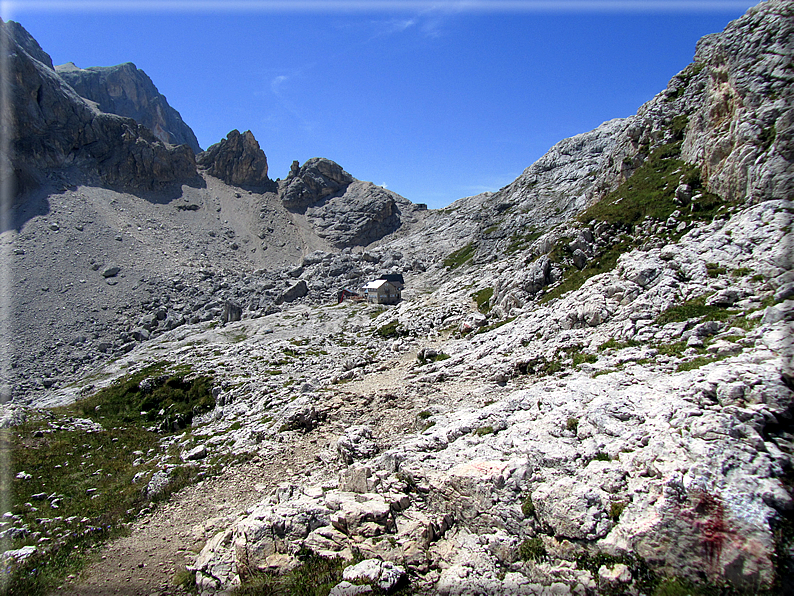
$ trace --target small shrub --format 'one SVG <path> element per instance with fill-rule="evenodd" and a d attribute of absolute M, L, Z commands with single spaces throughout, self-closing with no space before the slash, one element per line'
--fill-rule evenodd
<path fill-rule="evenodd" d="M 610 455 L 604 452 L 600 451 L 598 451 L 593 457 L 591 461 L 593 460 L 598 461 L 612 461 L 612 459 Z"/>
<path fill-rule="evenodd" d="M 542 540 L 539 536 L 534 537 L 524 541 L 519 548 L 519 554 L 522 560 L 527 561 L 531 560 L 534 561 L 540 561 L 547 556 L 547 552 Z"/>
<path fill-rule="evenodd" d="M 489 425 L 487 426 L 479 427 L 475 432 L 476 435 L 481 437 L 489 434 L 493 434 L 495 432 L 493 427 Z"/>
<path fill-rule="evenodd" d="M 535 513 L 535 507 L 532 499 L 531 494 L 528 494 L 522 503 L 521 511 L 525 518 L 529 518 L 534 517 Z"/>
<path fill-rule="evenodd" d="M 427 410 L 423 410 L 417 414 L 417 416 L 420 420 L 424 420 L 431 417 L 432 413 L 431 412 Z"/>
<path fill-rule="evenodd" d="M 619 501 L 613 501 L 610 505 L 608 516 L 612 521 L 617 522 L 621 514 L 626 507 L 626 503 Z"/>
<path fill-rule="evenodd" d="M 566 426 L 566 430 L 571 431 L 575 433 L 578 429 L 579 419 L 574 417 L 572 417 L 567 419 Z"/>

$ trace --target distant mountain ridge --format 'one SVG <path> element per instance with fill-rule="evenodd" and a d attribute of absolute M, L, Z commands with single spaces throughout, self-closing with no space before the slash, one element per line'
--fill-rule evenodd
<path fill-rule="evenodd" d="M 160 93 L 146 73 L 130 62 L 114 66 L 78 68 L 73 62 L 55 66 L 55 70 L 80 96 L 95 102 L 103 112 L 131 118 L 150 129 L 159 140 L 172 145 L 188 145 L 197 155 L 201 150 L 197 138 L 190 127 L 183 121 L 179 112 L 169 105 L 165 97 Z"/>
<path fill-rule="evenodd" d="M 150 129 L 132 119 L 102 112 L 95 103 L 81 97 L 52 67 L 50 58 L 21 26 L 12 22 L 2 24 L 2 34 L 8 36 L 9 50 L 8 68 L 9 92 L 13 109 L 9 113 L 11 161 L 3 171 L 11 173 L 18 193 L 35 188 L 52 172 L 78 167 L 89 181 L 94 178 L 106 185 L 140 191 L 158 190 L 169 184 L 195 182 L 197 177 L 194 151 L 186 145 L 173 146 L 164 144 Z"/>

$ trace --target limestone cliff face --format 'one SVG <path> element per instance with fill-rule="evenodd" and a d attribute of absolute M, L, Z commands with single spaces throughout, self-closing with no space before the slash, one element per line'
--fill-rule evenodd
<path fill-rule="evenodd" d="M 50 67 L 28 53 L 25 48 L 39 48 L 28 43 L 24 47 L 14 40 L 20 38 L 21 26 L 2 24 L 2 35 L 9 35 L 8 79 L 11 108 L 9 114 L 11 154 L 4 165 L 12 171 L 18 192 L 35 185 L 45 171 L 80 165 L 86 177 L 97 177 L 99 183 L 132 190 L 153 190 L 167 184 L 189 181 L 197 176 L 193 151 L 187 146 L 166 146 L 153 135 L 149 129 L 128 118 L 103 113 L 80 96 Z"/>
<path fill-rule="evenodd" d="M 275 183 L 268 178 L 268 166 L 266 156 L 250 130 L 241 134 L 236 130 L 232 130 L 225 139 L 211 146 L 204 152 L 197 155 L 197 164 L 209 174 L 222 180 L 228 184 L 242 187 L 271 190 L 275 190 Z"/>
<path fill-rule="evenodd" d="M 760 201 L 793 197 L 794 192 L 794 70 L 791 65 L 794 52 L 794 4 L 781 0 L 771 0 L 757 6 L 728 26 L 724 32 L 704 37 L 698 44 L 693 65 L 675 78 L 665 93 L 667 99 L 686 95 L 690 87 L 702 96 L 699 108 L 690 115 L 683 150 L 684 159 L 700 165 L 713 192 L 732 200 Z"/>
<path fill-rule="evenodd" d="M 174 145 L 187 144 L 196 154 L 201 151 L 195 135 L 176 110 L 169 105 L 165 97 L 160 93 L 146 73 L 137 68 L 132 62 L 109 67 L 91 67 L 83 69 L 71 63 L 56 66 L 55 70 L 79 95 L 96 103 L 103 112 L 130 118 L 150 129 L 156 137 L 163 142 Z"/>
<path fill-rule="evenodd" d="M 38 43 L 19 23 L 12 21 L 7 21 L 5 25 L 6 30 L 12 39 L 31 57 L 39 61 L 50 69 L 54 68 L 51 58 L 41 47 Z"/>

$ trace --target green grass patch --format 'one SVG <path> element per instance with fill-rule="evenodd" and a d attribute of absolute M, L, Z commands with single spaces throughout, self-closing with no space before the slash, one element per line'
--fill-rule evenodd
<path fill-rule="evenodd" d="M 374 333 L 384 339 L 388 339 L 402 337 L 408 334 L 407 330 L 396 320 L 378 327 Z"/>
<path fill-rule="evenodd" d="M 418 359 L 420 365 L 424 365 L 428 363 L 441 361 L 449 359 L 450 357 L 449 355 L 442 352 L 440 352 L 432 356 L 426 356 L 423 354 L 419 354 Z"/>
<path fill-rule="evenodd" d="M 534 517 L 536 510 L 530 493 L 525 498 L 522 503 L 521 510 L 525 518 L 530 518 Z"/>
<path fill-rule="evenodd" d="M 516 317 L 511 317 L 504 320 L 496 322 L 490 325 L 484 326 L 478 329 L 474 334 L 480 334 L 489 332 L 507 324 L 515 320 Z"/>
<path fill-rule="evenodd" d="M 519 554 L 522 560 L 527 561 L 541 561 L 545 559 L 547 555 L 547 552 L 542 540 L 538 535 L 534 537 L 523 541 L 519 548 Z"/>
<path fill-rule="evenodd" d="M 691 299 L 670 308 L 661 313 L 654 322 L 659 325 L 663 325 L 672 322 L 681 322 L 696 318 L 703 320 L 712 320 L 725 321 L 736 315 L 736 311 L 720 306 L 708 306 L 705 304 L 707 296 L 703 295 Z"/>
<path fill-rule="evenodd" d="M 443 261 L 443 266 L 454 269 L 462 265 L 472 259 L 475 253 L 477 248 L 474 243 L 470 243 L 447 256 Z"/>
<path fill-rule="evenodd" d="M 631 177 L 603 199 L 583 212 L 578 219 L 584 222 L 594 219 L 615 224 L 634 225 L 649 217 L 662 221 L 666 220 L 673 212 L 681 208 L 674 202 L 674 193 L 682 176 L 695 192 L 703 195 L 692 204 L 691 211 L 682 209 L 681 220 L 706 219 L 713 217 L 718 209 L 727 203 L 716 195 L 708 192 L 704 188 L 700 169 L 679 159 L 681 145 L 681 141 L 658 147 L 631 176 Z"/>
<path fill-rule="evenodd" d="M 688 348 L 686 341 L 679 341 L 672 344 L 668 344 L 662 345 L 657 347 L 659 355 L 671 356 L 676 357 L 680 357 L 684 351 Z"/>
<path fill-rule="evenodd" d="M 511 235 L 510 242 L 504 251 L 508 254 L 512 254 L 529 247 L 534 242 L 543 235 L 543 231 L 537 231 L 533 230 L 528 233 L 524 234 L 515 233 Z"/>
<path fill-rule="evenodd" d="M 478 310 L 483 314 L 486 314 L 490 311 L 491 307 L 490 301 L 494 293 L 494 288 L 490 287 L 487 287 L 472 294 L 472 297 L 477 305 Z"/>
<path fill-rule="evenodd" d="M 613 522 L 617 522 L 619 519 L 626 506 L 626 503 L 621 501 L 614 501 L 610 503 L 610 507 L 608 512 L 608 516 Z"/>
<path fill-rule="evenodd" d="M 331 589 L 342 580 L 342 575 L 344 568 L 354 563 L 340 558 L 326 558 L 304 549 L 298 555 L 301 564 L 297 567 L 282 575 L 251 571 L 242 573 L 243 579 L 242 584 L 231 593 L 235 596 L 327 596 Z"/>
<path fill-rule="evenodd" d="M 677 372 L 680 372 L 694 370 L 700 368 L 705 365 L 722 360 L 729 357 L 729 355 L 717 356 L 707 356 L 699 356 L 687 361 L 680 363 L 677 367 Z"/>
<path fill-rule="evenodd" d="M 10 594 L 46 594 L 83 564 L 84 558 L 100 542 L 123 532 L 121 523 L 132 518 L 146 502 L 145 488 L 149 475 L 159 464 L 154 455 L 161 452 L 159 441 L 176 427 L 187 426 L 194 416 L 214 406 L 209 377 L 189 379 L 162 363 L 122 378 L 91 396 L 68 406 L 47 410 L 32 410 L 25 424 L 0 431 L 0 447 L 12 461 L 12 474 L 0 477 L 0 489 L 10 496 L 11 512 L 20 531 L 8 546 L 14 548 L 36 544 L 38 552 L 10 572 Z M 159 496 L 164 498 L 195 479 L 198 468 L 179 466 L 173 469 L 168 489 Z M 132 483 L 137 472 L 144 472 L 143 482 Z M 171 454 L 175 459 L 180 449 L 174 446 Z M 38 543 L 38 537 L 48 538 L 50 542 Z M 143 462 L 133 467 L 136 458 Z"/>
<path fill-rule="evenodd" d="M 475 430 L 476 435 L 481 437 L 489 434 L 493 434 L 495 432 L 493 427 L 489 425 L 487 426 L 482 426 Z"/>
<path fill-rule="evenodd" d="M 723 275 L 727 272 L 727 268 L 714 263 L 706 263 L 705 268 L 706 266 L 707 274 L 710 277 L 715 278 L 721 275 Z"/>
<path fill-rule="evenodd" d="M 575 367 L 581 364 L 586 363 L 594 363 L 598 361 L 598 356 L 579 351 L 572 352 L 572 365 Z"/>
<path fill-rule="evenodd" d="M 642 342 L 635 340 L 619 341 L 614 338 L 610 338 L 610 339 L 599 346 L 597 350 L 602 351 L 608 349 L 613 349 L 618 350 L 623 349 L 629 347 L 635 347 L 643 345 Z"/>
<path fill-rule="evenodd" d="M 545 303 L 557 298 L 570 291 L 579 289 L 587 279 L 596 275 L 610 271 L 614 268 L 620 255 L 634 248 L 635 244 L 628 236 L 623 236 L 619 241 L 599 253 L 580 270 L 571 265 L 563 265 L 563 280 L 556 286 L 544 293 L 538 302 Z M 554 250 L 549 257 L 553 260 L 560 259 L 555 262 L 562 263 L 564 257 L 555 255 Z M 567 248 L 567 241 L 565 247 Z"/>

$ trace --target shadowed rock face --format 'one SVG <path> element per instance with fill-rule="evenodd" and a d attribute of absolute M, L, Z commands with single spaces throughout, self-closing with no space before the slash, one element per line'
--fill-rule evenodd
<path fill-rule="evenodd" d="M 17 44 L 28 53 L 29 56 L 39 61 L 50 69 L 54 68 L 51 58 L 41 47 L 38 43 L 19 23 L 12 21 L 8 21 L 5 25 L 7 31 Z"/>
<path fill-rule="evenodd" d="M 169 105 L 166 99 L 157 89 L 147 74 L 131 63 L 108 67 L 91 67 L 83 70 L 71 63 L 56 66 L 55 70 L 79 95 L 96 103 L 103 112 L 131 118 L 150 129 L 159 140 L 174 145 L 187 144 L 196 154 L 201 151 L 195 135 L 176 110 Z"/>
<path fill-rule="evenodd" d="M 167 147 L 156 138 L 150 130 L 131 119 L 103 113 L 80 96 L 53 70 L 30 54 L 14 40 L 24 31 L 20 25 L 2 25 L 2 33 L 6 35 L 13 26 L 15 34 L 9 41 L 8 75 L 11 104 L 9 123 L 13 132 L 10 137 L 11 165 L 18 191 L 25 191 L 45 171 L 71 166 L 83 166 L 103 184 L 135 191 L 159 189 L 165 185 L 195 180 L 197 174 L 193 152 L 188 146 Z"/>
<path fill-rule="evenodd" d="M 225 139 L 213 145 L 197 156 L 197 164 L 209 174 L 220 179 L 229 184 L 241 187 L 274 190 L 276 184 L 268 178 L 268 169 L 267 158 L 250 130 L 241 134 L 236 128 L 230 132 Z"/>

